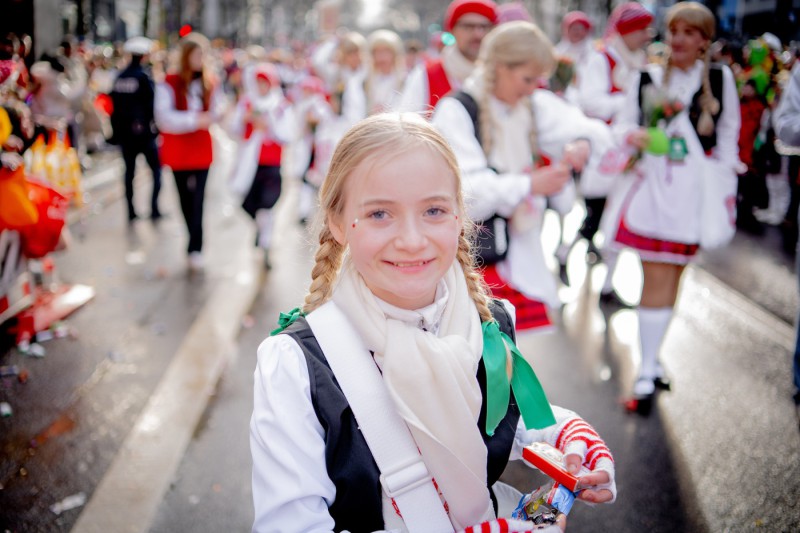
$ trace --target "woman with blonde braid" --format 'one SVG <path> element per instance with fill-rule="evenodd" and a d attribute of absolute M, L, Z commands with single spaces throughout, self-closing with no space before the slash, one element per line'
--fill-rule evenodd
<path fill-rule="evenodd" d="M 476 69 L 465 83 L 462 91 L 441 99 L 431 121 L 443 134 L 455 151 L 464 180 L 469 214 L 475 220 L 483 221 L 479 242 L 484 277 L 494 296 L 509 300 L 517 308 L 517 329 L 535 329 L 551 326 L 547 309 L 560 307 L 554 274 L 547 267 L 541 241 L 541 231 L 547 200 L 560 213 L 567 214 L 574 203 L 574 182 L 570 179 L 572 169 L 580 171 L 587 163 L 594 164 L 604 149 L 590 149 L 596 141 L 610 147 L 610 134 L 604 124 L 586 117 L 577 109 L 547 90 L 534 90 L 556 63 L 552 44 L 538 27 L 528 22 L 516 21 L 500 25 L 487 35 L 482 43 Z M 490 233 L 494 240 L 485 240 Z"/>
<path fill-rule="evenodd" d="M 251 425 L 255 519 L 252 531 L 426 531 L 485 530 L 530 531 L 534 524 L 497 518 L 496 482 L 509 459 L 519 459 L 522 445 L 545 440 L 565 452 L 567 467 L 581 479 L 580 500 L 597 503 L 613 501 L 615 494 L 613 458 L 599 435 L 573 412 L 549 405 L 533 372 L 515 348 L 512 310 L 488 297 L 472 259 L 470 239 L 471 226 L 464 209 L 459 171 L 454 155 L 442 136 L 418 114 L 376 114 L 350 129 L 338 145 L 320 192 L 320 228 L 311 283 L 303 308 L 281 317 L 280 327 L 259 347 Z M 400 431 L 400 438 L 388 438 L 389 451 L 410 450 L 410 456 L 386 463 L 386 433 Z M 374 432 L 376 421 L 394 420 L 390 431 Z M 368 411 L 376 402 L 383 406 L 378 413 Z"/>
<path fill-rule="evenodd" d="M 627 187 L 615 194 L 619 215 L 606 220 L 617 248 L 626 246 L 637 250 L 642 261 L 644 279 L 641 300 L 638 310 L 641 347 L 641 365 L 633 389 L 635 402 L 630 405 L 647 413 L 656 387 L 668 388 L 669 383 L 659 362 L 658 353 L 671 318 L 684 268 L 701 246 L 705 246 L 707 232 L 717 227 L 730 226 L 734 213 L 723 214 L 716 220 L 708 221 L 710 195 L 703 200 L 710 183 L 729 189 L 735 199 L 739 162 L 737 144 L 740 122 L 739 102 L 734 78 L 727 66 L 710 65 L 710 47 L 715 27 L 715 18 L 708 8 L 696 2 L 679 2 L 669 9 L 666 16 L 668 52 L 667 66 L 650 65 L 642 72 L 629 91 L 626 104 L 616 118 L 614 128 L 620 139 L 645 154 L 628 178 Z M 655 150 L 652 136 L 644 126 L 649 122 L 649 113 L 641 111 L 677 99 L 685 109 L 666 125 L 667 150 Z M 727 207 L 732 211 L 734 206 L 732 198 Z"/>

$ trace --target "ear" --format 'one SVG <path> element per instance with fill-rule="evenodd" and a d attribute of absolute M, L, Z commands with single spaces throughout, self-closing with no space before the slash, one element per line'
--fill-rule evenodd
<path fill-rule="evenodd" d="M 341 222 L 341 216 L 333 217 L 334 216 L 329 216 L 326 223 L 329 230 L 335 239 L 340 245 L 344 247 L 347 243 L 346 234 L 344 226 Z"/>

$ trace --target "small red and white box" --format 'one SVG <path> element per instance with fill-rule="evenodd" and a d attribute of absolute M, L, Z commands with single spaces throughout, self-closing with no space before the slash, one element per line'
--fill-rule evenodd
<path fill-rule="evenodd" d="M 579 478 L 568 472 L 565 466 L 563 453 L 556 448 L 544 442 L 536 442 L 523 448 L 522 457 L 525 462 L 539 470 L 574 493 L 578 490 Z"/>

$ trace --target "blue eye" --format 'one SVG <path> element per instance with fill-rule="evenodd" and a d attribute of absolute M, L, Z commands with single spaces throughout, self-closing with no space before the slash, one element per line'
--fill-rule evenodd
<path fill-rule="evenodd" d="M 388 216 L 386 211 L 382 210 L 377 210 L 370 213 L 369 212 L 368 218 L 379 221 L 381 220 L 385 220 L 387 216 Z"/>
<path fill-rule="evenodd" d="M 426 215 L 433 216 L 440 216 L 446 214 L 447 212 L 446 210 L 440 207 L 431 207 L 426 211 Z"/>

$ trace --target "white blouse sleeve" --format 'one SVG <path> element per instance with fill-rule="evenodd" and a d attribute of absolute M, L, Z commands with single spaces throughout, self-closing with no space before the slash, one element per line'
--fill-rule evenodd
<path fill-rule="evenodd" d="M 326 467 L 324 432 L 312 406 L 308 369 L 304 354 L 296 342 L 287 335 L 276 335 L 265 340 L 258 349 L 258 360 L 254 378 L 254 407 L 250 425 L 250 441 L 253 464 L 252 482 L 255 516 L 252 531 L 257 533 L 290 531 L 327 532 L 334 530 L 334 522 L 327 509 L 335 497 L 335 486 L 328 476 Z"/>
<path fill-rule="evenodd" d="M 580 106 L 586 114 L 604 120 L 611 120 L 623 105 L 624 99 L 623 93 L 611 93 L 611 81 L 610 66 L 605 55 L 599 52 L 591 52 L 585 66 L 581 71 L 581 75 L 578 80 L 577 99 Z"/>
<path fill-rule="evenodd" d="M 193 132 L 197 130 L 198 111 L 182 110 L 176 110 L 174 90 L 167 84 L 163 82 L 156 84 L 154 104 L 154 115 L 157 126 L 161 132 L 171 134 L 183 134 Z"/>
<path fill-rule="evenodd" d="M 740 165 L 738 143 L 741 119 L 739 99 L 733 72 L 726 66 L 722 66 L 723 78 L 723 92 L 722 111 L 717 123 L 716 131 L 717 135 L 717 141 L 713 156 L 725 167 L 736 173 Z"/>
<path fill-rule="evenodd" d="M 365 75 L 362 74 L 351 77 L 346 84 L 342 98 L 342 115 L 347 120 L 348 124 L 354 124 L 367 117 L 368 113 L 367 104 L 367 96 L 365 90 Z"/>
<path fill-rule="evenodd" d="M 424 65 L 417 65 L 408 75 L 398 102 L 395 111 L 402 112 L 422 112 L 426 110 L 428 105 L 428 83 L 427 74 Z"/>
<path fill-rule="evenodd" d="M 431 121 L 447 140 L 455 153 L 461 172 L 469 216 L 475 220 L 485 220 L 496 213 L 509 218 L 521 201 L 530 193 L 531 179 L 529 174 L 519 173 L 499 174 L 490 168 L 486 157 L 480 144 L 475 135 L 475 129 L 468 112 L 458 100 L 446 96 L 438 102 Z"/>

